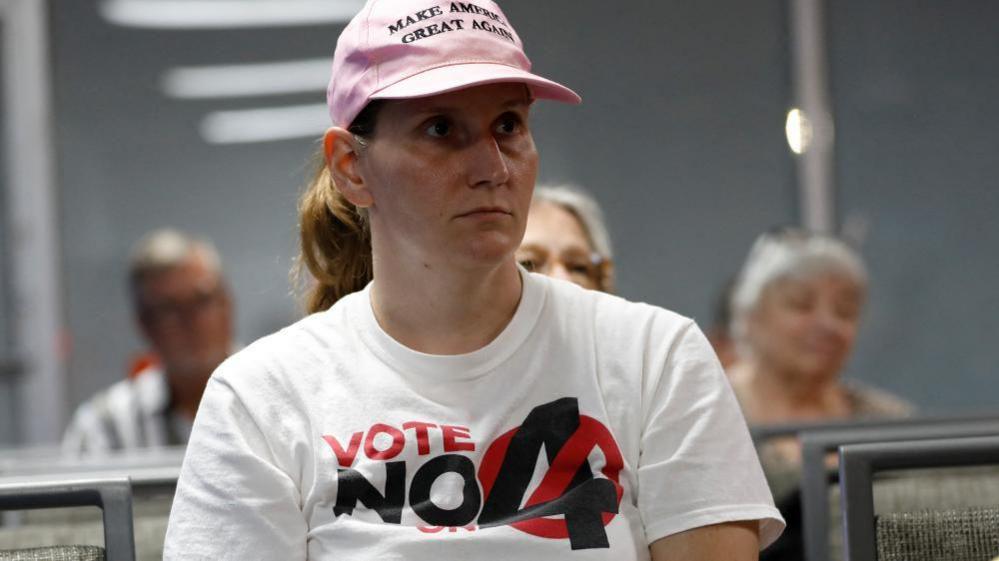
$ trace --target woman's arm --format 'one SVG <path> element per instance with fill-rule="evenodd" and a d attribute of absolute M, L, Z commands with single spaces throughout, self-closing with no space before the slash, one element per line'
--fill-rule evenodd
<path fill-rule="evenodd" d="M 661 538 L 650 545 L 651 561 L 758 561 L 759 552 L 758 521 L 731 522 L 700 527 Z"/>
<path fill-rule="evenodd" d="M 217 373 L 208 383 L 187 448 L 170 515 L 164 547 L 163 561 L 305 560 L 308 527 L 300 506 L 302 501 L 300 486 L 293 476 L 299 470 L 288 461 L 290 445 L 278 445 L 279 440 L 292 441 L 279 431 L 277 415 L 253 416 L 262 407 L 247 407 L 231 385 Z M 260 388 L 261 400 L 281 404 L 287 402 Z M 246 370 L 236 374 L 250 375 Z"/>
<path fill-rule="evenodd" d="M 650 378 L 642 403 L 645 416 L 639 459 L 637 500 L 649 541 L 653 545 L 662 537 L 666 548 L 663 559 L 693 561 L 720 559 L 733 560 L 757 559 L 759 547 L 768 545 L 779 535 L 783 521 L 773 502 L 738 404 L 707 341 L 695 325 L 689 324 L 670 346 L 665 363 L 660 367 L 650 360 L 651 372 L 661 371 L 661 376 Z M 737 538 L 747 533 L 753 536 L 747 547 Z"/>

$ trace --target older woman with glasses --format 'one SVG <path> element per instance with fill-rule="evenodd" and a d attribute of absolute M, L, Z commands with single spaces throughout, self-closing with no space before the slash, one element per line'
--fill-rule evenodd
<path fill-rule="evenodd" d="M 565 185 L 551 185 L 536 187 L 529 214 L 524 238 L 516 254 L 517 261 L 528 270 L 575 283 L 586 288 L 612 292 L 614 287 L 614 269 L 610 238 L 600 206 L 591 196 L 578 187 Z"/>

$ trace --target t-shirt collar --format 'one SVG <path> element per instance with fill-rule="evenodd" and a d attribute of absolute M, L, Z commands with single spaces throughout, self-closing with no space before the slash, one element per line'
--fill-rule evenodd
<path fill-rule="evenodd" d="M 522 281 L 522 292 L 520 301 L 512 319 L 498 336 L 485 346 L 470 353 L 455 355 L 433 355 L 414 350 L 393 339 L 377 322 L 371 304 L 371 284 L 361 291 L 347 297 L 347 316 L 362 341 L 378 358 L 403 375 L 411 375 L 443 380 L 469 379 L 488 374 L 509 358 L 528 338 L 538 321 L 545 299 L 545 285 L 518 266 Z"/>

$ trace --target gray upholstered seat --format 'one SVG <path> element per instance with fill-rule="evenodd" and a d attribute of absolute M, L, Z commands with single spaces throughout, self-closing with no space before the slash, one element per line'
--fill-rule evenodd
<path fill-rule="evenodd" d="M 879 561 L 989 561 L 999 554 L 999 506 L 994 507 L 939 511 L 921 511 L 885 514 L 876 518 L 876 541 Z"/>
<path fill-rule="evenodd" d="M 948 468 L 941 473 L 931 474 L 939 485 L 922 485 L 928 489 L 949 487 L 967 500 L 980 501 L 994 491 L 999 460 L 999 435 L 928 440 L 917 440 L 847 445 L 840 447 L 840 476 L 844 514 L 844 531 L 847 560 L 856 561 L 989 561 L 999 554 L 999 503 L 947 508 L 944 497 L 925 492 L 911 493 L 912 487 L 892 501 L 897 507 L 901 501 L 913 505 L 913 494 L 919 500 L 930 499 L 926 507 L 876 515 L 873 477 L 879 473 L 927 468 Z M 944 485 L 960 468 L 973 467 L 965 474 L 979 480 L 977 484 Z"/>
<path fill-rule="evenodd" d="M 104 548 L 97 546 L 54 546 L 38 548 L 14 550 L 0 550 L 0 561 L 105 561 Z"/>
<path fill-rule="evenodd" d="M 856 443 L 875 443 L 879 446 L 898 441 L 920 441 L 934 439 L 952 439 L 975 436 L 991 436 L 999 434 L 999 418 L 992 416 L 978 419 L 929 420 L 919 419 L 879 424 L 869 424 L 860 428 L 843 428 L 808 430 L 800 434 L 803 462 L 802 501 L 806 556 L 807 561 L 828 561 L 835 558 L 839 548 L 835 540 L 830 542 L 831 521 L 839 518 L 830 515 L 829 486 L 830 480 L 827 461 L 829 453 L 844 445 L 852 446 Z M 931 462 L 925 465 L 921 464 L 912 467 L 945 467 Z M 871 494 L 871 483 L 867 481 L 867 494 Z M 871 519 L 870 532 L 873 532 L 873 513 Z M 873 510 L 873 499 L 869 497 L 870 507 Z"/>
<path fill-rule="evenodd" d="M 0 550 L 36 547 L 40 545 L 67 545 L 71 544 L 90 545 L 101 545 L 103 541 L 103 531 L 102 522 L 98 521 L 84 521 L 60 522 L 41 524 L 35 523 L 9 528 L 0 527 Z M 137 561 L 161 561 L 168 517 L 164 515 L 134 517 L 134 530 Z M 0 561 L 6 560 L 0 555 Z"/>

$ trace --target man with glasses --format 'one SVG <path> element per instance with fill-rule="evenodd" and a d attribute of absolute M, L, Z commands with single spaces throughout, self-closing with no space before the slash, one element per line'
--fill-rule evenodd
<path fill-rule="evenodd" d="M 64 437 L 63 446 L 67 452 L 92 452 L 185 444 L 208 379 L 215 369 L 233 350 L 232 305 L 217 252 L 211 243 L 169 228 L 150 233 L 137 244 L 130 262 L 130 288 L 137 322 L 154 358 L 147 366 L 128 379 L 119 382 L 85 402 L 78 408 Z"/>

